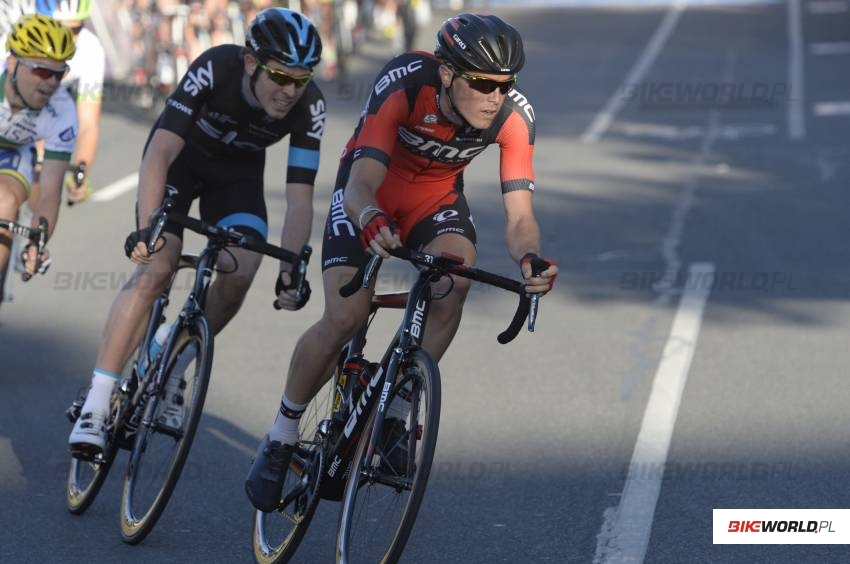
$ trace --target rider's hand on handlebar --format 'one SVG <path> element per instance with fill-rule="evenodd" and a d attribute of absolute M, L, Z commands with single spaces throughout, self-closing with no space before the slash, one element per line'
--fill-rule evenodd
<path fill-rule="evenodd" d="M 70 205 L 84 202 L 92 193 L 92 189 L 88 178 L 85 178 L 81 184 L 77 183 L 75 175 L 71 172 L 68 172 L 65 177 L 65 188 L 67 192 L 67 199 Z"/>
<path fill-rule="evenodd" d="M 24 264 L 26 273 L 31 277 L 36 273 L 42 274 L 46 273 L 51 263 L 50 254 L 47 249 L 44 249 L 39 257 L 38 252 L 38 247 L 34 244 L 28 244 L 21 253 L 21 258 Z"/>
<path fill-rule="evenodd" d="M 398 224 L 383 212 L 377 211 L 361 229 L 360 238 L 361 244 L 365 250 L 378 255 L 385 259 L 391 258 L 388 250 L 397 248 L 402 246 L 398 232 L 399 228 Z"/>
<path fill-rule="evenodd" d="M 306 279 L 303 282 L 300 299 L 296 299 L 296 295 L 297 289 L 293 283 L 292 278 L 292 274 L 285 270 L 280 272 L 275 285 L 275 293 L 277 297 L 277 304 L 283 309 L 291 311 L 297 311 L 304 307 L 310 298 L 311 291 L 309 283 Z"/>
<path fill-rule="evenodd" d="M 546 258 L 542 258 L 533 253 L 527 253 L 521 260 L 520 264 L 522 275 L 526 283 L 526 291 L 530 294 L 537 294 L 544 295 L 552 289 L 558 272 L 558 268 L 554 260 Z M 539 261 L 539 267 L 545 265 L 545 269 L 537 276 L 532 276 L 532 266 L 535 261 Z"/>
<path fill-rule="evenodd" d="M 144 265 L 149 264 L 152 260 L 152 256 L 148 252 L 147 245 L 150 232 L 150 228 L 144 228 L 129 234 L 125 241 L 124 248 L 126 256 L 134 263 L 140 265 Z M 155 252 L 161 250 L 165 244 L 165 239 L 160 237 L 156 244 Z"/>

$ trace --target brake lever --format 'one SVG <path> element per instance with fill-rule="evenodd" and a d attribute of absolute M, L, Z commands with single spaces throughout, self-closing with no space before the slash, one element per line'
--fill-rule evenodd
<path fill-rule="evenodd" d="M 306 277 L 307 266 L 312 253 L 312 247 L 308 245 L 303 246 L 300 258 L 297 264 L 298 276 L 298 281 L 295 298 L 296 302 L 301 302 L 303 290 Z"/>
<path fill-rule="evenodd" d="M 151 216 L 156 218 L 150 232 L 147 244 L 147 249 L 149 254 L 153 254 L 156 250 L 156 244 L 161 235 L 167 221 L 168 212 L 172 210 L 174 206 L 174 199 L 178 193 L 177 189 L 171 186 L 166 186 L 166 194 L 160 207 L 155 210 Z"/>
<path fill-rule="evenodd" d="M 536 320 L 538 312 L 540 295 L 538 294 L 533 294 L 530 298 L 528 318 L 528 332 L 534 332 Z M 548 268 L 548 264 L 544 259 L 536 258 L 531 261 L 532 277 L 538 277 Z"/>

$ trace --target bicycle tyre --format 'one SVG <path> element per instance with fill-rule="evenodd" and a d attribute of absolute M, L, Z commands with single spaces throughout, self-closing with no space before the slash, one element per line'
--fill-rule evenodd
<path fill-rule="evenodd" d="M 320 499 L 319 491 L 325 466 L 324 453 L 331 438 L 318 431 L 320 421 L 329 421 L 331 417 L 334 390 L 333 385 L 334 379 L 330 380 L 316 395 L 305 411 L 300 425 L 303 430 L 299 442 L 299 449 L 312 455 L 310 468 L 291 464 L 283 488 L 283 498 L 288 497 L 301 482 L 305 472 L 312 472 L 305 491 L 292 500 L 291 504 L 301 504 L 297 512 L 285 513 L 289 506 L 283 508 L 278 511 L 267 513 L 257 510 L 255 514 L 253 536 L 253 548 L 255 560 L 261 564 L 278 564 L 289 561 L 297 550 L 311 522 Z M 284 528 L 291 523 L 291 530 L 280 533 L 283 538 L 279 543 L 271 539 L 271 529 L 279 527 L 276 520 L 282 520 Z M 311 441 L 310 433 L 314 433 Z"/>
<path fill-rule="evenodd" d="M 122 397 L 122 393 L 116 389 L 112 397 L 110 419 L 108 425 L 114 426 L 108 433 L 107 443 L 100 462 L 87 461 L 71 456 L 66 487 L 66 504 L 69 512 L 75 515 L 82 515 L 94 501 L 101 489 L 108 475 L 119 449 L 117 438 L 118 431 L 114 430 L 115 425 L 123 426 L 123 419 L 122 412 L 124 405 L 128 402 L 127 398 Z M 93 470 L 93 475 L 87 480 L 82 477 L 87 467 Z"/>
<path fill-rule="evenodd" d="M 419 368 L 414 377 L 414 399 L 408 428 L 409 432 L 421 426 L 421 439 L 415 438 L 413 433 L 409 433 L 409 445 L 418 451 L 409 496 L 403 505 L 398 525 L 389 532 L 392 536 L 386 548 L 381 548 L 377 561 L 383 564 L 391 564 L 398 561 L 410 535 L 423 500 L 435 452 L 439 423 L 441 394 L 439 370 L 436 362 L 430 354 L 421 349 L 416 349 L 407 354 L 401 368 L 402 375 L 411 367 Z M 336 563 L 341 564 L 353 564 L 361 562 L 375 562 L 376 558 L 372 554 L 360 560 L 351 554 L 353 541 L 374 545 L 370 535 L 362 530 L 376 523 L 380 525 L 387 524 L 386 511 L 378 510 L 379 518 L 362 517 L 362 528 L 360 515 L 367 510 L 363 506 L 370 502 L 372 495 L 371 488 L 382 487 L 400 493 L 397 488 L 373 481 L 368 471 L 374 472 L 381 463 L 375 461 L 377 455 L 366 461 L 367 449 L 376 414 L 374 409 L 361 436 L 354 458 L 351 473 L 348 478 L 342 504 L 337 540 Z M 393 388 L 390 403 L 396 399 L 399 390 L 408 377 L 404 376 Z M 418 412 L 417 406 L 424 403 L 426 411 L 423 418 Z M 359 514 L 355 520 L 355 511 Z M 365 488 L 371 490 L 364 493 Z"/>
<path fill-rule="evenodd" d="M 158 424 L 153 421 L 148 425 L 141 424 L 135 439 L 123 485 L 120 516 L 122 540 L 129 544 L 139 544 L 152 531 L 165 508 L 179 479 L 190 449 L 202 412 L 210 377 L 213 357 L 213 345 L 212 332 L 205 316 L 198 316 L 182 331 L 190 340 L 173 349 L 169 358 L 164 361 L 170 370 L 179 354 L 187 347 L 189 341 L 196 343 L 192 391 L 187 402 L 183 423 L 183 435 L 177 439 L 172 459 L 159 489 L 149 507 L 138 517 L 135 505 L 137 490 L 141 483 L 144 470 L 142 460 L 154 435 L 163 434 L 157 432 Z M 153 410 L 149 404 L 144 417 L 153 417 Z"/>

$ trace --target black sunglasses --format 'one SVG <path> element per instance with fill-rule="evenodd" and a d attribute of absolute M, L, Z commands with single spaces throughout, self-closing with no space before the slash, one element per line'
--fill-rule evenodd
<path fill-rule="evenodd" d="M 517 80 L 515 74 L 505 81 L 498 81 L 464 73 L 455 73 L 467 82 L 472 89 L 485 94 L 489 94 L 498 89 L 501 94 L 505 95 L 516 86 Z"/>
<path fill-rule="evenodd" d="M 26 61 L 20 58 L 17 58 L 18 62 L 28 68 L 34 75 L 43 80 L 48 80 L 51 78 L 55 78 L 60 82 L 65 76 L 69 69 L 68 65 L 66 63 L 63 69 L 59 70 L 47 67 Z"/>
<path fill-rule="evenodd" d="M 297 77 L 277 69 L 273 69 L 262 63 L 258 63 L 259 67 L 264 70 L 269 79 L 281 86 L 287 86 L 290 84 L 294 84 L 297 88 L 301 88 L 307 85 L 312 79 L 312 73 L 304 76 Z"/>

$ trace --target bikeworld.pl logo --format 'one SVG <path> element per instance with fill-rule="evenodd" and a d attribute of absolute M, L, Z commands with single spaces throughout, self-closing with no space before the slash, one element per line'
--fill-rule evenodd
<path fill-rule="evenodd" d="M 713 509 L 713 544 L 850 544 L 850 509 Z"/>
<path fill-rule="evenodd" d="M 824 532 L 835 533 L 832 521 L 816 521 L 812 520 L 808 521 L 778 521 L 774 520 L 762 521 L 741 521 L 733 520 L 729 522 L 727 532 L 732 533 L 783 533 L 787 532 L 794 533 L 813 533 Z"/>
<path fill-rule="evenodd" d="M 771 104 L 777 101 L 796 101 L 793 85 L 789 83 L 759 83 L 695 82 L 680 83 L 672 82 L 621 83 L 619 100 L 623 102 L 638 102 L 642 104 L 687 104 L 692 105 L 737 103 L 756 104 Z"/>

